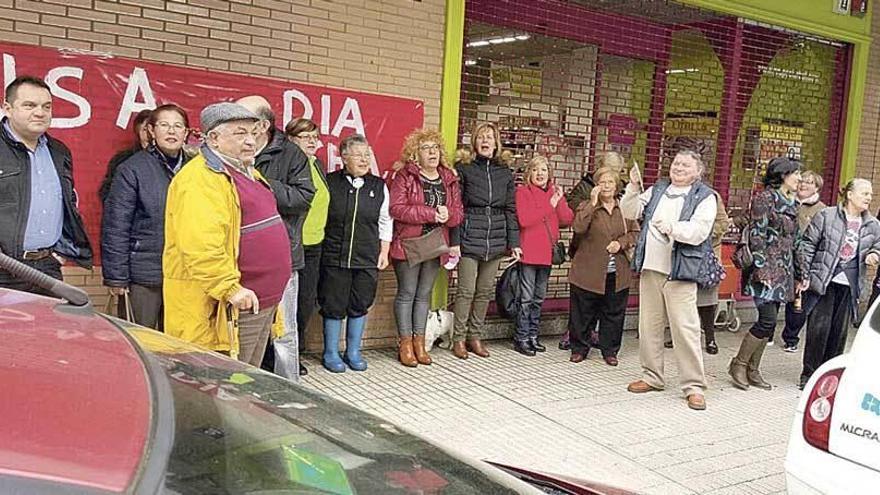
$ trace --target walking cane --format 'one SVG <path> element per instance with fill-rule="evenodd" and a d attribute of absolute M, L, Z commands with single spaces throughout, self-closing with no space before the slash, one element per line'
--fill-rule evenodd
<path fill-rule="evenodd" d="M 238 360 L 239 356 L 239 324 L 237 314 L 232 304 L 227 304 L 226 307 L 227 326 L 228 338 L 230 346 L 230 357 L 233 359 Z"/>

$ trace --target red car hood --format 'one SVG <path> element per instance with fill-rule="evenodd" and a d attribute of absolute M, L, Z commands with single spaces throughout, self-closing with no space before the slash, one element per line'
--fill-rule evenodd
<path fill-rule="evenodd" d="M 509 465 L 487 460 L 486 462 L 528 483 L 530 479 L 540 484 L 548 484 L 558 489 L 563 490 L 569 493 L 580 495 L 638 495 L 636 492 L 591 481 L 519 467 Z"/>
<path fill-rule="evenodd" d="M 0 288 L 0 417 L 4 423 L 0 430 L 0 476 L 12 476 L 91 487 L 117 492 L 125 491 L 136 477 L 145 450 L 151 423 L 151 392 L 142 359 L 125 334 L 97 314 L 59 305 L 58 300 Z"/>

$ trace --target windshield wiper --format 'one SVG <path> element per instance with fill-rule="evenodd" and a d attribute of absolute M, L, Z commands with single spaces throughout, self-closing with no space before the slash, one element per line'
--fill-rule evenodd
<path fill-rule="evenodd" d="M 56 279 L 20 262 L 4 253 L 0 252 L 0 268 L 8 272 L 15 277 L 32 284 L 48 292 L 57 297 L 64 299 L 74 306 L 82 307 L 90 304 L 90 299 L 87 293 L 79 288 Z"/>

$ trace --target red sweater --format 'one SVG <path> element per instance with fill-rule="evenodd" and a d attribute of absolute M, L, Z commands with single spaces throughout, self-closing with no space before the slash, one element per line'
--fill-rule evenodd
<path fill-rule="evenodd" d="M 268 186 L 259 181 L 251 180 L 232 167 L 227 167 L 231 174 L 238 193 L 241 207 L 241 232 L 238 265 L 241 275 L 241 285 L 255 292 L 262 308 L 279 303 L 291 274 L 292 263 L 289 238 L 286 227 L 277 210 L 274 194 Z"/>
<path fill-rule="evenodd" d="M 552 245 L 558 241 L 560 236 L 559 229 L 571 225 L 574 215 L 563 197 L 559 200 L 555 209 L 551 206 L 550 199 L 553 194 L 552 182 L 546 190 L 530 184 L 518 186 L 515 194 L 517 216 L 520 228 L 520 242 L 523 253 L 522 262 L 526 264 L 549 266 L 552 264 Z"/>

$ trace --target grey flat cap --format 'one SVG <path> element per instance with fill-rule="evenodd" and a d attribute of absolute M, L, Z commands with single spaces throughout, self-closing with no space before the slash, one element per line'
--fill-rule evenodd
<path fill-rule="evenodd" d="M 255 121 L 260 120 L 258 116 L 246 108 L 238 104 L 230 102 L 219 102 L 206 107 L 201 111 L 200 118 L 200 124 L 202 132 L 206 134 L 217 126 L 227 122 L 239 120 L 251 120 Z"/>

